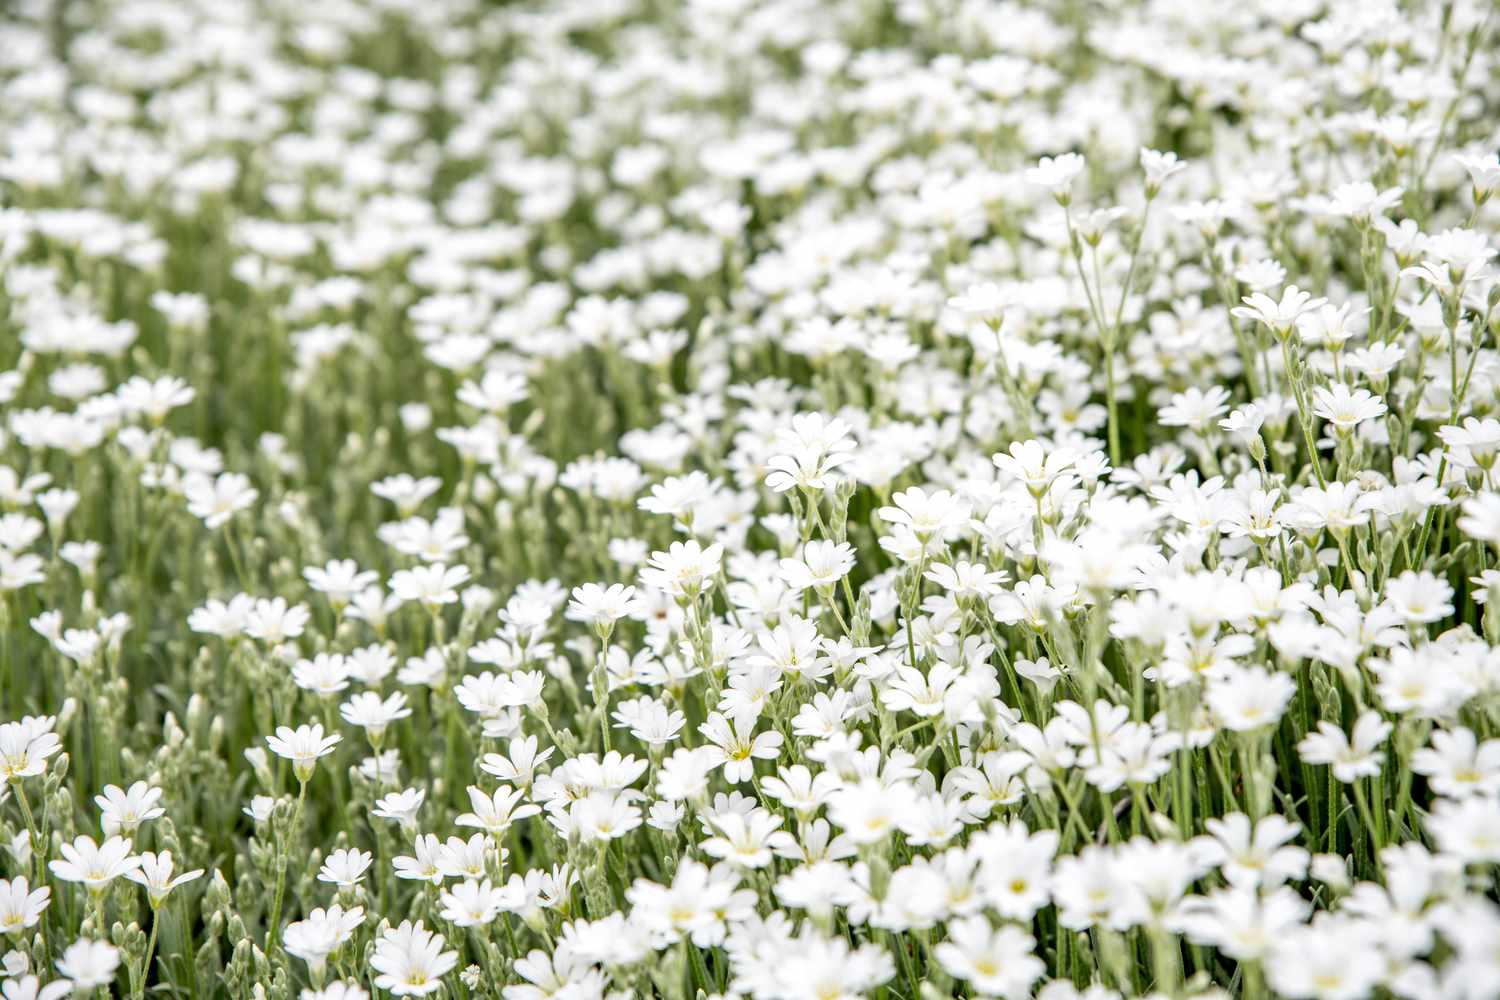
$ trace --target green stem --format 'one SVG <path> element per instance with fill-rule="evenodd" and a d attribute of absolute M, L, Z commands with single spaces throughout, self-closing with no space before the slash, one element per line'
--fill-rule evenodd
<path fill-rule="evenodd" d="M 299 793 L 291 824 L 286 837 L 277 847 L 275 866 L 277 871 L 277 878 L 271 915 L 267 925 L 265 951 L 269 956 L 279 945 L 279 936 L 278 931 L 284 897 L 287 863 L 287 842 L 298 832 L 306 794 L 307 782 L 303 781 L 299 783 Z"/>
<path fill-rule="evenodd" d="M 134 994 L 137 1000 L 141 1000 L 144 996 L 151 968 L 151 964 L 157 941 L 159 924 L 159 910 L 152 906 L 152 921 L 146 949 Z"/>
<path fill-rule="evenodd" d="M 21 809 L 28 833 L 31 848 L 34 878 L 37 887 L 44 884 L 44 867 L 45 861 L 41 847 L 40 837 L 33 812 L 24 789 L 24 779 L 12 779 L 12 786 L 16 791 L 17 800 Z"/>

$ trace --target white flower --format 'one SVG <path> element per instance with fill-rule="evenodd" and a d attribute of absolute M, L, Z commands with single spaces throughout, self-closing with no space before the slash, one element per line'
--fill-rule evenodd
<path fill-rule="evenodd" d="M 225 472 L 212 479 L 205 475 L 190 476 L 184 481 L 183 490 L 189 512 L 204 521 L 205 526 L 212 530 L 224 526 L 235 513 L 245 510 L 254 504 L 260 493 L 251 486 L 249 478 L 239 473 Z"/>
<path fill-rule="evenodd" d="M 740 712 L 728 717 L 718 712 L 711 712 L 699 730 L 710 743 L 704 749 L 713 763 L 722 766 L 725 779 L 734 785 L 750 780 L 754 772 L 754 759 L 773 760 L 779 756 L 783 738 L 780 733 L 770 730 L 755 733 L 757 718 L 752 714 Z"/>
<path fill-rule="evenodd" d="M 116 389 L 116 396 L 123 411 L 132 414 L 142 414 L 155 423 L 161 422 L 171 410 L 188 404 L 196 398 L 195 390 L 177 377 L 165 376 L 152 381 L 136 375 Z"/>
<path fill-rule="evenodd" d="M 1452 155 L 1453 161 L 1459 164 L 1469 174 L 1473 188 L 1477 197 L 1486 197 L 1500 187 L 1500 154 L 1491 153 L 1486 156 L 1472 156 L 1456 153 Z"/>
<path fill-rule="evenodd" d="M 202 868 L 174 875 L 174 862 L 170 851 L 164 851 L 159 854 L 145 851 L 139 858 L 140 867 L 128 873 L 126 877 L 146 888 L 150 905 L 154 908 L 160 907 L 172 890 L 203 875 Z"/>
<path fill-rule="evenodd" d="M 463 565 L 449 566 L 439 563 L 435 563 L 396 572 L 389 580 L 390 591 L 400 600 L 420 602 L 429 609 L 456 602 L 459 598 L 457 589 L 470 579 L 469 569 Z"/>
<path fill-rule="evenodd" d="M 1309 734 L 1296 746 L 1302 758 L 1308 764 L 1331 764 L 1334 776 L 1340 781 L 1350 784 L 1360 777 L 1374 776 L 1380 772 L 1381 766 L 1377 752 L 1392 730 L 1392 726 L 1373 711 L 1365 711 L 1356 721 L 1351 735 L 1346 735 L 1342 729 L 1326 720 L 1318 722 L 1317 732 Z"/>
<path fill-rule="evenodd" d="M 742 868 L 756 869 L 765 867 L 772 862 L 771 838 L 781 824 L 781 818 L 763 810 L 755 810 L 748 816 L 732 812 L 726 813 L 709 821 L 717 835 L 701 842 L 701 849 L 711 857 L 722 859 Z"/>
<path fill-rule="evenodd" d="M 775 492 L 781 493 L 797 488 L 812 491 L 825 490 L 835 482 L 833 473 L 853 459 L 855 443 L 848 424 L 836 418 L 830 419 L 819 413 L 799 413 L 792 417 L 790 426 L 778 430 L 771 445 L 772 453 L 765 464 L 769 471 L 765 480 L 767 486 Z"/>
<path fill-rule="evenodd" d="M 59 973 L 70 982 L 75 993 L 109 985 L 120 963 L 120 954 L 114 946 L 99 940 L 83 938 L 68 946 L 56 963 Z"/>
<path fill-rule="evenodd" d="M 1035 942 L 1031 935 L 1012 924 L 993 929 L 986 918 L 976 916 L 950 921 L 947 930 L 948 940 L 935 946 L 934 955 L 949 974 L 972 983 L 975 990 L 984 995 L 1011 998 L 1028 997 L 1031 985 L 1045 973 L 1045 963 L 1034 955 Z"/>
<path fill-rule="evenodd" d="M 1449 425 L 1438 428 L 1439 436 L 1446 446 L 1453 461 L 1464 466 L 1487 471 L 1493 467 L 1500 452 L 1500 421 L 1493 418 L 1479 419 L 1467 417 L 1460 426 Z"/>
<path fill-rule="evenodd" d="M 1299 825 L 1273 814 L 1253 823 L 1244 813 L 1232 813 L 1220 818 L 1207 820 L 1205 825 L 1210 835 L 1196 838 L 1191 844 L 1203 863 L 1221 869 L 1224 876 L 1232 885 L 1274 887 L 1304 875 L 1309 862 L 1308 851 L 1289 843 L 1300 831 Z"/>
<path fill-rule="evenodd" d="M 1408 570 L 1386 583 L 1384 595 L 1386 603 L 1405 621 L 1411 624 L 1426 624 L 1440 621 L 1453 613 L 1453 589 L 1446 581 L 1427 571 L 1417 572 Z"/>
<path fill-rule="evenodd" d="M 322 725 L 315 723 L 310 725 L 303 725 L 294 730 L 285 726 L 278 727 L 275 735 L 266 737 L 267 746 L 278 756 L 293 762 L 294 771 L 299 782 L 305 783 L 310 779 L 314 771 L 317 759 L 332 753 L 343 737 L 337 733 L 325 736 Z"/>
<path fill-rule="evenodd" d="M 1226 728 L 1238 732 L 1252 732 L 1277 723 L 1296 692 L 1296 684 L 1289 675 L 1254 667 L 1228 667 L 1209 683 L 1207 701 L 1215 716 Z"/>
<path fill-rule="evenodd" d="M 62 858 L 51 861 L 48 866 L 54 876 L 64 881 L 82 883 L 92 892 L 102 891 L 116 878 L 128 875 L 140 866 L 141 859 L 130 854 L 132 845 L 130 840 L 118 837 L 110 837 L 101 845 L 88 836 L 82 835 L 70 842 L 64 842 L 60 848 Z"/>
<path fill-rule="evenodd" d="M 1036 166 L 1028 169 L 1025 175 L 1027 182 L 1048 189 L 1059 202 L 1065 204 L 1070 200 L 1072 183 L 1085 170 L 1086 164 L 1084 157 L 1076 153 L 1068 152 L 1055 157 L 1042 157 Z"/>
<path fill-rule="evenodd" d="M 1021 482 L 1034 497 L 1041 497 L 1058 478 L 1074 465 L 1077 457 L 1067 449 L 1047 449 L 1039 440 L 1030 440 L 1011 444 L 1006 454 L 995 454 L 992 461 L 1000 471 Z"/>
<path fill-rule="evenodd" d="M 51 729 L 56 719 L 29 718 L 23 721 L 0 724 L 0 777 L 8 782 L 45 773 L 47 759 L 61 750 L 61 743 Z"/>
<path fill-rule="evenodd" d="M 892 498 L 895 505 L 879 508 L 879 515 L 884 521 L 906 527 L 921 540 L 937 537 L 967 524 L 971 513 L 970 506 L 948 490 L 936 490 L 929 493 L 920 488 L 913 488 L 895 493 Z"/>
<path fill-rule="evenodd" d="M 1184 426 L 1199 432 L 1206 430 L 1217 418 L 1227 411 L 1228 391 L 1220 386 L 1213 386 L 1206 390 L 1192 387 L 1174 395 L 1168 405 L 1159 412 L 1159 421 L 1166 426 Z"/>
<path fill-rule="evenodd" d="M 338 605 L 346 604 L 356 595 L 376 582 L 378 575 L 373 571 L 361 571 L 354 560 L 331 560 L 323 567 L 308 567 L 303 570 L 303 575 L 313 589 L 328 596 L 329 600 Z"/>
<path fill-rule="evenodd" d="M 319 979 L 329 956 L 351 938 L 355 930 L 364 922 L 365 913 L 362 907 L 355 906 L 347 911 L 337 904 L 326 908 L 314 908 L 304 920 L 288 924 L 282 933 L 283 944 L 288 953 L 306 962 L 315 979 Z"/>
<path fill-rule="evenodd" d="M 74 984 L 65 979 L 58 979 L 43 986 L 37 976 L 17 973 L 16 977 L 6 980 L 0 988 L 6 1000 L 57 1000 L 70 994 L 74 989 Z M 7 959 L 12 955 L 20 955 L 19 950 L 7 954 Z"/>
<path fill-rule="evenodd" d="M 442 985 L 442 977 L 457 965 L 458 954 L 454 951 L 444 951 L 445 937 L 427 930 L 421 922 L 403 921 L 399 927 L 387 929 L 377 940 L 369 960 L 370 965 L 378 974 L 374 981 L 375 986 L 397 996 L 424 996 L 437 991 Z"/>
<path fill-rule="evenodd" d="M 1326 300 L 1312 295 L 1294 285 L 1286 287 L 1279 301 L 1260 291 L 1242 299 L 1244 305 L 1234 307 L 1231 311 L 1235 316 L 1265 325 L 1280 339 L 1288 337 L 1302 315 L 1316 309 L 1325 304 Z"/>
<path fill-rule="evenodd" d="M 807 542 L 798 558 L 784 558 L 779 562 L 781 576 L 791 590 L 798 593 L 809 588 L 820 590 L 829 590 L 854 567 L 856 559 L 853 547 L 847 543 L 836 543 L 819 540 Z"/>
<path fill-rule="evenodd" d="M 1440 850 L 1467 863 L 1493 864 L 1500 860 L 1500 802 L 1488 797 L 1472 796 L 1457 800 L 1437 799 L 1425 825 Z"/>
<path fill-rule="evenodd" d="M 457 826 L 477 827 L 498 838 L 503 837 L 513 822 L 536 815 L 541 811 L 539 806 L 531 804 L 522 804 L 523 792 L 517 789 L 500 788 L 493 793 L 487 793 L 475 786 L 470 786 L 467 791 L 473 812 L 459 815 L 454 821 Z"/>
<path fill-rule="evenodd" d="M 338 849 L 328 855 L 318 873 L 317 880 L 335 885 L 341 888 L 349 888 L 361 883 L 372 862 L 373 854 L 356 849 Z"/>
<path fill-rule="evenodd" d="M 476 927 L 488 924 L 495 920 L 510 898 L 505 889 L 495 887 L 490 880 L 476 881 L 471 879 L 460 882 L 450 889 L 443 890 L 439 895 L 440 913 L 444 919 L 460 927 Z"/>
<path fill-rule="evenodd" d="M 380 744 L 387 727 L 398 720 L 410 717 L 412 713 L 402 692 L 395 692 L 383 699 L 375 692 L 365 691 L 354 695 L 340 706 L 340 716 L 350 724 L 364 729 L 372 744 Z"/>
<path fill-rule="evenodd" d="M 148 786 L 143 780 L 131 785 L 127 792 L 114 785 L 107 785 L 101 795 L 95 797 L 95 802 L 101 811 L 101 824 L 106 837 L 121 833 L 132 836 L 141 823 L 165 815 L 165 808 L 159 804 L 163 794 L 161 789 Z"/>
<path fill-rule="evenodd" d="M 652 554 L 649 566 L 640 572 L 641 582 L 646 586 L 661 590 L 675 597 L 691 597 L 712 586 L 722 564 L 723 546 L 716 543 L 703 548 L 695 539 L 684 542 L 673 542 L 667 551 L 659 551 Z"/>
<path fill-rule="evenodd" d="M 1146 176 L 1147 194 L 1152 197 L 1161 189 L 1167 180 L 1186 169 L 1187 165 L 1179 160 L 1173 151 L 1162 152 L 1142 147 L 1139 152 L 1140 165 Z"/>
<path fill-rule="evenodd" d="M 279 596 L 271 599 L 256 599 L 245 615 L 244 632 L 251 637 L 273 646 L 302 635 L 310 618 L 310 613 L 304 604 L 291 605 L 283 598 Z"/>
<path fill-rule="evenodd" d="M 1485 492 L 1466 500 L 1461 506 L 1461 515 L 1456 523 L 1460 531 L 1474 539 L 1494 545 L 1500 546 L 1500 494 Z M 3 729 L 0 729 L 0 746 L 3 746 Z"/>
<path fill-rule="evenodd" d="M 640 608 L 635 598 L 635 587 L 617 584 L 606 587 L 590 583 L 574 588 L 565 615 L 569 620 L 581 622 L 609 631 L 619 619 L 635 615 Z"/>
<path fill-rule="evenodd" d="M 1500 791 L 1500 740 L 1491 739 L 1480 743 L 1471 730 L 1461 727 L 1451 731 L 1437 730 L 1432 733 L 1429 746 L 1418 750 L 1411 757 L 1412 770 L 1426 777 L 1436 792 L 1451 798 L 1461 798 Z"/>
<path fill-rule="evenodd" d="M 17 877 L 8 881 L 0 879 L 0 934 L 14 935 L 37 924 L 51 902 L 51 889 L 45 885 L 31 890 L 26 877 Z"/>
<path fill-rule="evenodd" d="M 410 788 L 386 795 L 376 800 L 371 811 L 372 815 L 408 826 L 415 821 L 416 814 L 425 800 L 426 792 L 421 789 Z"/>
<path fill-rule="evenodd" d="M 1329 422 L 1339 435 L 1348 435 L 1359 423 L 1377 419 L 1385 415 L 1387 408 L 1382 400 L 1363 389 L 1350 390 L 1344 383 L 1336 383 L 1330 388 L 1319 387 L 1313 390 L 1313 412 Z"/>

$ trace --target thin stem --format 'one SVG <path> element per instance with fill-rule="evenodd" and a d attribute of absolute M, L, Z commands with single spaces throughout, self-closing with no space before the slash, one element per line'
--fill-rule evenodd
<path fill-rule="evenodd" d="M 28 833 L 31 849 L 35 883 L 39 886 L 44 883 L 44 867 L 45 861 L 41 847 L 40 837 L 33 812 L 24 788 L 24 779 L 14 778 L 11 785 L 16 791 L 16 797 L 21 809 Z"/>
<path fill-rule="evenodd" d="M 300 781 L 299 786 L 299 794 L 287 836 L 277 848 L 276 859 L 277 878 L 271 915 L 267 925 L 267 933 L 265 950 L 268 955 L 273 953 L 273 949 L 280 947 L 278 930 L 283 903 L 288 859 L 286 850 L 287 842 L 300 828 L 300 820 L 305 800 L 308 781 Z"/>
<path fill-rule="evenodd" d="M 160 917 L 158 908 L 153 905 L 151 927 L 144 956 L 134 994 L 138 1000 L 144 996 L 157 940 Z"/>

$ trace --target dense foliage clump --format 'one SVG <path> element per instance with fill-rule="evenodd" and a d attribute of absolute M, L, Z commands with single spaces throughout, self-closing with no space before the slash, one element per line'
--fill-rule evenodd
<path fill-rule="evenodd" d="M 436 995 L 458 1000 L 939 1000 L 946 997 L 1500 999 L 1500 242 L 1500 13 L 1490 0 L 536 0 L 16 0 L 0 13 L 0 981 L 4 1000 L 94 997 L 340 1000 Z"/>

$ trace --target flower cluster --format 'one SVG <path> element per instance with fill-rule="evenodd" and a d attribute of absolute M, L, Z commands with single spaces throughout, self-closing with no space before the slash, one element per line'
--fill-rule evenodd
<path fill-rule="evenodd" d="M 1070 0 L 540 0 L 536 1 L 19 0 L 0 25 L 0 990 L 6 1000 L 93 996 L 327 1000 L 436 996 L 466 1000 L 943 1000 L 1500 998 L 1500 161 L 1500 18 L 1490 0 L 1259 0 L 1085 4 Z"/>

